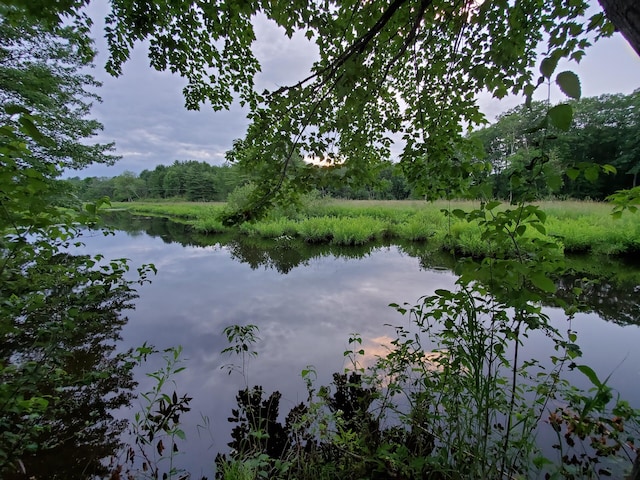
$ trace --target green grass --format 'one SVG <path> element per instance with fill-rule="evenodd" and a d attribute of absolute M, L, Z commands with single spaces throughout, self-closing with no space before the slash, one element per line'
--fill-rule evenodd
<path fill-rule="evenodd" d="M 275 215 L 257 222 L 247 223 L 235 228 L 242 234 L 264 238 L 297 237 L 309 243 L 330 243 L 336 245 L 359 245 L 383 238 L 425 243 L 442 248 L 452 248 L 462 253 L 477 256 L 488 255 L 496 246 L 482 240 L 479 225 L 443 215 L 441 209 L 462 209 L 467 211 L 479 207 L 479 202 L 461 201 L 442 201 L 430 203 L 417 201 L 349 201 L 326 200 L 314 202 L 294 218 Z M 620 219 L 611 218 L 611 205 L 598 202 L 566 201 L 550 201 L 537 204 L 547 213 L 546 229 L 548 238 L 558 242 L 567 253 L 623 254 L 640 251 L 640 217 L 627 213 Z M 134 203 L 115 204 L 136 214 L 161 215 L 186 220 L 196 231 L 209 234 L 230 231 L 218 220 L 225 204 L 217 203 Z M 533 237 L 544 237 L 534 229 L 528 229 L 526 235 Z M 513 207 L 503 203 L 495 211 Z"/>
<path fill-rule="evenodd" d="M 296 221 L 282 217 L 271 220 L 268 220 L 251 223 L 245 223 L 239 226 L 241 232 L 249 235 L 262 237 L 263 238 L 276 238 L 284 236 L 293 236 L 297 235 L 297 229 Z"/>
<path fill-rule="evenodd" d="M 224 203 L 176 202 L 115 202 L 111 205 L 115 208 L 127 209 L 133 213 L 173 217 L 192 220 L 216 217 L 225 205 Z"/>

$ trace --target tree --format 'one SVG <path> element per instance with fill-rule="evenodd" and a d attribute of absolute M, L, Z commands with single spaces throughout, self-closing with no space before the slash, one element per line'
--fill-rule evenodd
<path fill-rule="evenodd" d="M 65 168 L 80 169 L 92 163 L 112 164 L 119 158 L 110 153 L 114 149 L 114 144 L 86 144 L 87 140 L 96 135 L 103 128 L 100 123 L 88 117 L 92 102 L 101 101 L 94 91 L 100 84 L 90 75 L 81 71 L 91 65 L 92 56 L 80 50 L 76 33 L 71 27 L 57 28 L 55 33 L 49 33 L 44 25 L 22 18 L 16 19 L 13 9 L 1 5 L 0 10 L 0 94 L 0 122 L 11 125 L 14 121 L 12 114 L 16 109 L 23 109 L 36 117 L 39 131 L 51 140 L 42 144 L 35 143 L 27 136 L 22 137 L 29 142 L 32 166 L 58 165 L 62 163 Z"/>
<path fill-rule="evenodd" d="M 628 95 L 616 94 L 582 99 L 574 104 L 574 125 L 567 133 L 558 139 L 558 150 L 566 165 L 570 167 L 586 163 L 596 165 L 611 164 L 617 171 L 593 180 L 589 183 L 588 179 L 579 178 L 572 184 L 566 184 L 571 189 L 567 193 L 576 196 L 588 196 L 601 199 L 618 191 L 635 187 L 634 174 L 640 164 L 640 144 L 637 133 L 640 128 L 640 90 Z"/>
<path fill-rule="evenodd" d="M 469 136 L 482 142 L 486 158 L 492 163 L 495 194 L 502 198 L 508 198 L 508 185 L 512 183 L 514 171 L 518 170 L 524 173 L 526 169 L 535 174 L 536 164 L 531 162 L 540 146 L 544 145 L 549 154 L 544 163 L 538 163 L 539 167 L 551 169 L 547 172 L 546 181 L 558 175 L 563 175 L 563 183 L 555 181 L 553 191 L 569 197 L 603 199 L 619 190 L 635 187 L 634 174 L 638 169 L 640 154 L 637 132 L 640 127 L 640 90 L 628 95 L 614 94 L 572 101 L 573 119 L 571 127 L 565 132 L 547 129 L 543 131 L 535 127 L 545 118 L 547 107 L 543 102 L 533 102 L 529 109 L 524 106 L 517 107 L 499 116 L 494 124 L 474 132 Z M 595 175 L 605 165 L 611 165 L 615 170 L 606 175 Z M 585 171 L 586 175 L 577 177 L 580 170 Z M 518 161 L 520 166 L 514 170 Z M 539 191 L 545 194 L 545 188 Z"/>
<path fill-rule="evenodd" d="M 214 176 L 212 168 L 209 164 L 202 162 L 191 161 L 186 163 L 185 167 L 186 171 L 185 186 L 187 200 L 194 201 L 210 201 L 214 199 L 216 194 L 214 187 Z"/>
<path fill-rule="evenodd" d="M 113 179 L 114 188 L 113 193 L 113 197 L 115 201 L 130 201 L 141 198 L 146 197 L 147 191 L 145 182 L 132 172 L 126 170 L 124 173 L 114 178 Z"/>
<path fill-rule="evenodd" d="M 153 171 L 149 172 L 145 170 L 140 174 L 140 178 L 144 179 L 150 196 L 153 198 L 160 198 L 164 197 L 164 179 L 167 172 L 167 167 L 163 165 L 158 165 Z"/>
<path fill-rule="evenodd" d="M 100 266 L 101 256 L 74 255 L 80 228 L 95 226 L 98 201 L 81 210 L 69 187 L 72 182 L 56 181 L 66 168 L 81 168 L 95 161 L 109 163 L 116 159 L 108 153 L 112 146 L 83 144 L 101 125 L 87 117 L 91 101 L 98 99 L 86 89 L 97 86 L 91 77 L 80 73 L 80 69 L 89 66 L 93 54 L 78 31 L 23 17 L 21 10 L 0 4 L 0 274 L 0 477 L 15 475 L 73 478 L 108 474 L 102 459 L 115 453 L 124 424 L 113 418 L 112 411 L 128 404 L 132 383 L 130 359 L 114 350 L 124 319 L 121 314 L 135 295 L 131 281 L 125 279 L 126 261 L 114 261 Z M 61 460 L 59 453 L 73 445 L 77 463 Z"/>

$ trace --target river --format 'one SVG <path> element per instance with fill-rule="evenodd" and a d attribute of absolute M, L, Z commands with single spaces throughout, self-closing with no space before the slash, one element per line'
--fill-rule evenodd
<path fill-rule="evenodd" d="M 366 361 L 383 354 L 394 334 L 393 325 L 408 325 L 408 319 L 387 306 L 391 303 L 412 303 L 439 288 L 453 288 L 456 279 L 450 269 L 453 260 L 439 253 L 429 252 L 419 245 L 384 245 L 335 249 L 325 246 L 305 246 L 305 251 L 294 248 L 287 238 L 266 246 L 255 240 L 226 237 L 194 237 L 183 225 L 157 218 L 129 218 L 121 216 L 110 221 L 120 229 L 108 237 L 94 231 L 84 234 L 84 253 L 102 253 L 107 258 L 129 257 L 132 267 L 152 262 L 159 271 L 150 284 L 141 285 L 135 309 L 127 313 L 129 320 L 122 330 L 121 349 L 134 348 L 146 342 L 161 348 L 182 345 L 186 369 L 175 377 L 177 392 L 192 396 L 191 411 L 183 417 L 188 443 L 176 462 L 198 478 L 203 475 L 213 478 L 213 463 L 216 452 L 226 450 L 231 426 L 226 420 L 235 404 L 235 393 L 246 384 L 262 385 L 267 392 L 278 390 L 282 393 L 281 413 L 307 398 L 300 372 L 311 364 L 318 373 L 317 386 L 329 384 L 333 372 L 341 372 L 347 364 L 343 352 L 349 348 L 348 337 L 357 332 L 363 340 Z M 640 405 L 640 336 L 637 298 L 638 286 L 627 280 L 640 277 L 638 265 L 624 267 L 626 281 L 617 280 L 602 286 L 592 296 L 591 311 L 578 314 L 572 324 L 584 354 L 583 362 L 594 367 L 602 379 L 611 374 L 610 383 L 636 407 Z M 220 354 L 228 345 L 222 329 L 233 324 L 257 324 L 260 339 L 254 346 L 257 356 L 249 359 L 244 372 L 228 372 L 224 365 L 241 364 L 241 358 Z M 142 391 L 152 384 L 144 373 L 162 365 L 152 360 L 136 373 Z M 567 330 L 566 319 L 560 309 L 547 309 L 556 327 Z M 545 352 L 544 340 L 533 336 L 526 348 L 533 352 Z M 577 384 L 588 385 L 582 378 L 572 373 Z"/>

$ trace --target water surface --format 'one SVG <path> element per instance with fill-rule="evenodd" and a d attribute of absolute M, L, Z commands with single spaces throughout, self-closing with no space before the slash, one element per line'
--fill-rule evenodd
<path fill-rule="evenodd" d="M 282 393 L 281 412 L 285 412 L 307 397 L 299 372 L 312 364 L 318 373 L 318 385 L 329 384 L 333 372 L 341 372 L 346 365 L 343 352 L 349 348 L 348 337 L 356 332 L 361 336 L 367 357 L 383 353 L 394 332 L 390 325 L 408 325 L 408 320 L 387 305 L 393 302 L 414 304 L 421 296 L 432 294 L 436 288 L 453 288 L 456 277 L 446 267 L 452 265 L 453 260 L 431 252 L 421 251 L 418 246 L 383 245 L 332 250 L 326 246 L 307 246 L 308 251 L 298 252 L 284 239 L 267 250 L 251 240 L 243 242 L 228 238 L 221 240 L 193 236 L 181 225 L 161 219 L 136 219 L 128 224 L 128 232 L 118 230 L 112 237 L 90 232 L 84 239 L 87 252 L 104 254 L 106 258 L 128 257 L 133 267 L 152 262 L 159 270 L 151 283 L 140 287 L 135 311 L 128 312 L 129 322 L 123 329 L 122 349 L 132 348 L 147 342 L 159 348 L 183 345 L 187 369 L 176 378 L 178 393 L 187 393 L 193 397 L 192 410 L 185 419 L 185 429 L 190 439 L 187 452 L 178 460 L 195 475 L 213 476 L 212 464 L 217 451 L 225 451 L 231 426 L 227 421 L 237 392 L 245 383 L 262 385 L 267 393 L 277 389 Z M 570 326 L 559 309 L 547 309 L 557 327 L 577 330 L 584 355 L 584 363 L 595 366 L 601 377 L 612 374 L 611 383 L 636 406 L 640 406 L 640 331 L 637 325 L 637 286 L 626 284 L 619 292 L 610 286 L 593 293 L 594 303 L 591 313 L 579 314 Z M 222 367 L 229 363 L 241 364 L 241 359 L 219 354 L 228 345 L 222 333 L 225 326 L 253 324 L 258 325 L 260 340 L 255 346 L 258 356 L 249 360 L 244 376 L 240 373 L 229 374 Z M 533 336 L 527 345 L 527 350 L 538 356 L 548 349 L 544 338 Z M 617 318 L 613 307 L 602 299 L 613 295 L 625 314 Z M 150 385 L 140 371 L 141 390 Z M 576 383 L 587 386 L 583 378 L 571 373 Z M 208 422 L 208 429 L 196 427 Z M 144 368 L 155 368 L 153 361 Z"/>

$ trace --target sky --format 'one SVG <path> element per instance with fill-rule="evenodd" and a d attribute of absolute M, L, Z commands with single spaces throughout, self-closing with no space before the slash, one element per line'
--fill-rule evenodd
<path fill-rule="evenodd" d="M 167 72 L 158 72 L 149 67 L 146 47 L 142 43 L 137 45 L 119 78 L 113 78 L 104 71 L 106 45 L 103 36 L 104 5 L 92 3 L 89 12 L 95 22 L 93 33 L 98 51 L 95 68 L 90 72 L 104 85 L 97 92 L 104 102 L 94 105 L 92 115 L 103 124 L 104 129 L 93 141 L 116 143 L 116 153 L 123 158 L 113 166 L 93 165 L 83 170 L 66 172 L 68 176 L 116 176 L 127 170 L 138 174 L 145 169 L 152 170 L 159 164 L 169 165 L 175 161 L 196 160 L 218 165 L 225 161 L 225 152 L 230 149 L 234 140 L 242 137 L 248 124 L 246 117 L 247 111 L 236 104 L 229 111 L 215 112 L 204 104 L 198 112 L 185 110 L 182 91 L 185 82 L 177 76 Z M 640 86 L 640 58 L 617 32 L 612 38 L 601 40 L 588 50 L 587 54 L 580 64 L 559 65 L 557 71 L 567 68 L 577 73 L 581 79 L 583 96 L 595 96 L 607 93 L 630 93 Z M 274 89 L 305 77 L 316 56 L 314 48 L 300 33 L 289 40 L 280 29 L 263 18 L 256 20 L 256 40 L 254 52 L 262 64 L 262 71 L 256 79 L 257 89 Z M 524 102 L 523 98 L 511 97 L 498 101 L 487 95 L 479 95 L 481 109 L 490 121 L 499 114 Z M 565 98 L 556 87 L 551 94 L 552 104 Z"/>

